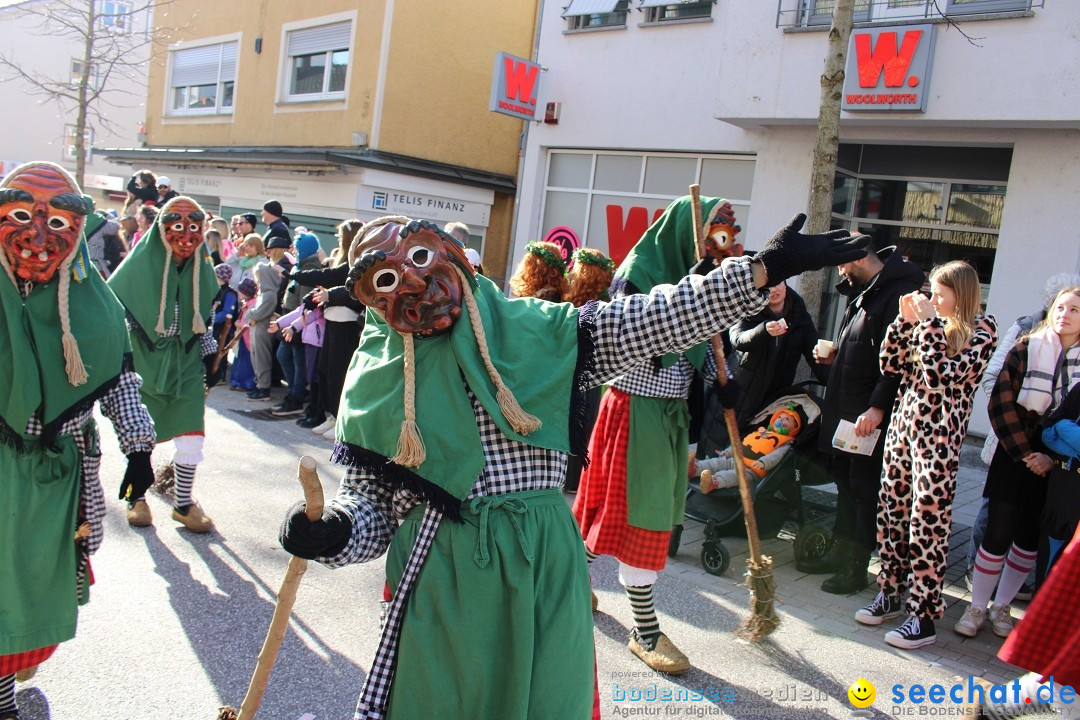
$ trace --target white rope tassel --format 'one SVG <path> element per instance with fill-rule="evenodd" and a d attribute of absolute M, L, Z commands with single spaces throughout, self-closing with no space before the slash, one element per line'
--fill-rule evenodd
<path fill-rule="evenodd" d="M 77 253 L 72 253 L 61 266 L 58 293 L 58 307 L 62 333 L 62 345 L 68 382 L 73 386 L 79 386 L 86 383 L 88 379 L 88 374 L 83 363 L 77 342 L 71 331 L 69 312 L 69 298 L 71 278 L 70 267 Z"/>
<path fill-rule="evenodd" d="M 200 267 L 202 263 L 197 250 L 196 255 L 190 259 L 195 263 L 193 270 L 193 332 L 198 335 L 204 334 L 207 329 L 205 321 L 201 316 L 199 311 L 200 303 Z"/>
<path fill-rule="evenodd" d="M 415 419 L 415 360 L 412 334 L 402 333 L 402 337 L 404 345 L 404 408 L 405 418 L 402 423 L 398 442 L 397 451 L 391 462 L 407 467 L 418 467 L 426 460 L 426 450 Z"/>
<path fill-rule="evenodd" d="M 477 340 L 478 348 L 490 378 L 497 389 L 496 395 L 500 410 L 515 432 L 525 437 L 543 426 L 540 420 L 523 409 L 510 389 L 506 386 L 490 358 L 485 332 L 476 302 L 469 282 L 458 269 L 462 281 L 463 293 L 469 316 L 470 322 Z"/>
<path fill-rule="evenodd" d="M 158 320 L 154 331 L 159 335 L 164 335 L 165 331 L 164 321 L 164 317 L 166 301 L 166 292 L 168 280 L 168 273 L 172 255 L 172 247 L 167 243 L 165 243 L 166 256 L 163 270 L 163 274 L 161 288 Z"/>

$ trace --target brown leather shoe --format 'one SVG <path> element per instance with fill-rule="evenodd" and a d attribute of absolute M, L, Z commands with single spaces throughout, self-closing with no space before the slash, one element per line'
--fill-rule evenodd
<path fill-rule="evenodd" d="M 129 525 L 135 527 L 147 527 L 153 525 L 152 514 L 145 498 L 141 498 L 127 508 L 126 515 Z"/>
<path fill-rule="evenodd" d="M 172 518 L 182 524 L 191 531 L 197 533 L 206 533 L 210 531 L 214 528 L 213 521 L 205 515 L 201 508 L 198 504 L 187 506 L 187 513 L 183 514 L 175 507 L 172 512 Z"/>
<path fill-rule="evenodd" d="M 653 649 L 649 650 L 639 639 L 635 629 L 630 635 L 628 646 L 631 652 L 637 656 L 647 665 L 658 672 L 669 674 L 681 674 L 686 672 L 692 667 L 689 660 L 662 632 L 658 638 Z"/>

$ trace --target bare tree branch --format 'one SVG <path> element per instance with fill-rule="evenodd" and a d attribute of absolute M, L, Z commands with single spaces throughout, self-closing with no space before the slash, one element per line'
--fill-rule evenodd
<path fill-rule="evenodd" d="M 21 82 L 29 94 L 56 104 L 64 115 L 74 115 L 74 149 L 76 161 L 75 179 L 82 186 L 84 178 L 88 131 L 102 130 L 118 134 L 124 126 L 116 120 L 123 113 L 111 113 L 106 110 L 127 110 L 138 106 L 138 101 L 125 106 L 122 99 L 141 100 L 143 95 L 117 86 L 119 80 L 137 80 L 144 77 L 150 48 L 166 43 L 179 29 L 147 22 L 147 30 L 136 29 L 135 23 L 172 4 L 173 0 L 126 0 L 123 5 L 109 6 L 119 12 L 105 12 L 104 0 L 43 0 L 10 9 L 14 16 L 30 20 L 30 33 L 36 36 L 62 39 L 80 59 L 81 71 L 54 78 L 20 63 L 16 58 L 0 53 L 0 82 Z"/>
<path fill-rule="evenodd" d="M 937 0 L 931 0 L 934 10 L 939 16 L 945 20 L 949 28 L 955 29 L 972 45 L 978 47 L 983 47 L 975 40 L 984 40 L 986 36 L 980 37 L 974 37 L 963 31 L 958 24 L 941 9 Z"/>

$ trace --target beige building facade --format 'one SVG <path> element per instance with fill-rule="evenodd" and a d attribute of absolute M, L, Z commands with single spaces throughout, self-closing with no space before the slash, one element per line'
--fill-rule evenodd
<path fill-rule="evenodd" d="M 371 219 L 386 214 L 403 214 L 436 222 L 463 221 L 472 229 L 471 243 L 492 267 L 506 266 L 523 121 L 487 110 L 496 51 L 531 58 L 536 18 L 536 0 L 511 0 L 494 4 L 473 0 L 442 4 L 418 0 L 329 0 L 300 4 L 268 0 L 240 0 L 228 3 L 175 0 L 158 8 L 159 21 L 179 29 L 168 46 L 155 51 L 148 68 L 146 147 L 98 149 L 112 161 L 169 175 L 176 190 L 192 196 L 220 215 L 259 210 L 267 200 L 278 199 L 293 224 L 313 228 L 328 249 L 334 245 L 333 226 L 347 218 Z"/>

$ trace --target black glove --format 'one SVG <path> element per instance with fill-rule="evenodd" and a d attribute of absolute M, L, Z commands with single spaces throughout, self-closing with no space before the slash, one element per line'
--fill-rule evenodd
<path fill-rule="evenodd" d="M 822 234 L 810 235 L 799 233 L 808 216 L 799 212 L 790 223 L 775 234 L 766 244 L 763 250 L 755 255 L 752 259 L 763 264 L 768 276 L 767 287 L 772 287 L 789 278 L 802 273 L 857 260 L 866 256 L 866 247 L 870 241 L 869 235 L 851 236 L 849 230 L 843 229 L 830 231 Z"/>
<path fill-rule="evenodd" d="M 302 302 L 305 310 L 310 311 L 314 311 L 318 306 L 314 298 L 316 290 L 312 290 L 305 295 Z"/>
<path fill-rule="evenodd" d="M 721 406 L 726 409 L 738 409 L 739 391 L 737 384 L 730 377 L 725 385 L 721 385 L 718 381 L 713 384 L 714 395 Z"/>
<path fill-rule="evenodd" d="M 151 463 L 151 453 L 147 451 L 137 451 L 127 455 L 128 461 L 127 468 L 119 492 L 119 499 L 133 502 L 143 497 L 154 481 L 154 473 Z"/>
<path fill-rule="evenodd" d="M 295 556 L 310 560 L 319 557 L 332 557 L 342 552 L 348 543 L 352 532 L 351 518 L 342 510 L 326 507 L 321 519 L 312 523 L 307 519 L 304 502 L 298 502 L 289 511 L 281 526 L 279 533 L 279 542 L 286 551 Z"/>
<path fill-rule="evenodd" d="M 689 269 L 689 275 L 706 275 L 718 266 L 714 258 L 707 255 Z"/>

